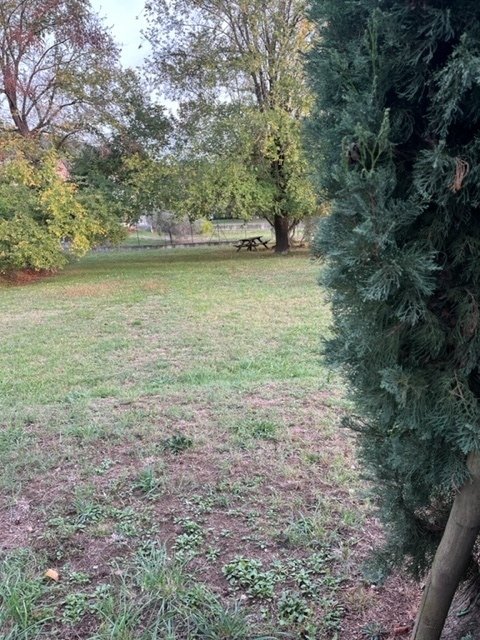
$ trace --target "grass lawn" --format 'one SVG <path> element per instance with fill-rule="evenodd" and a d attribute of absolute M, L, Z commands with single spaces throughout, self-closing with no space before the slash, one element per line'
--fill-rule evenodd
<path fill-rule="evenodd" d="M 271 229 L 260 228 L 230 229 L 222 227 L 212 231 L 212 233 L 194 234 L 193 241 L 197 243 L 205 243 L 219 241 L 232 243 L 239 239 L 247 237 L 261 236 L 265 240 L 270 240 L 273 244 L 274 235 Z M 167 234 L 161 234 L 144 230 L 130 231 L 121 246 L 131 247 L 132 246 L 161 245 L 170 244 L 170 240 Z M 184 237 L 174 236 L 174 244 L 188 243 L 192 242 L 192 236 L 188 232 Z"/>
<path fill-rule="evenodd" d="M 361 564 L 379 533 L 356 468 L 349 435 L 338 430 L 339 417 L 345 408 L 340 382 L 321 365 L 320 338 L 328 331 L 329 309 L 315 280 L 319 267 L 302 252 L 280 258 L 267 251 L 248 253 L 231 248 L 120 252 L 90 256 L 56 276 L 23 286 L 0 285 L 0 468 L 0 554 L 0 637 L 4 640 L 48 638 L 107 640 L 251 640 L 263 638 L 373 640 L 403 621 L 413 589 L 394 576 L 382 588 L 363 578 Z"/>

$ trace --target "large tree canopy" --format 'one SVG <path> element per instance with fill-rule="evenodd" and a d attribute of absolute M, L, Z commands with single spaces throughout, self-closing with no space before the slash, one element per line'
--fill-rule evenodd
<path fill-rule="evenodd" d="M 480 527 L 480 214 L 480 5 L 474 0 L 315 0 L 311 11 L 320 32 L 310 64 L 317 100 L 311 127 L 312 150 L 317 160 L 320 186 L 333 201 L 332 214 L 325 221 L 317 240 L 317 252 L 328 259 L 323 279 L 332 292 L 334 335 L 327 348 L 330 360 L 343 366 L 360 416 L 349 421 L 360 435 L 361 455 L 374 480 L 389 538 L 389 558 L 407 562 L 420 573 L 427 569 L 438 546 L 414 635 L 417 640 L 439 639 L 448 608 L 459 579 L 464 577 Z"/>
<path fill-rule="evenodd" d="M 163 164 L 159 160 L 168 145 L 171 125 L 163 107 L 156 103 L 146 85 L 134 70 L 127 70 L 118 75 L 118 83 L 115 93 L 115 101 L 106 120 L 108 125 L 101 135 L 87 143 L 80 143 L 70 149 L 72 157 L 71 168 L 72 175 L 81 188 L 82 195 L 94 196 L 101 199 L 125 221 L 135 221 L 143 214 L 164 207 L 163 200 L 166 190 L 158 178 L 154 176 L 154 168 L 158 174 L 164 175 Z"/>
<path fill-rule="evenodd" d="M 162 87 L 167 87 L 173 97 L 188 103 L 190 111 L 199 114 L 194 133 L 204 143 L 207 130 L 221 132 L 216 149 L 200 145 L 196 155 L 203 159 L 207 157 L 218 168 L 224 160 L 236 182 L 229 191 L 237 194 L 243 190 L 251 195 L 257 190 L 271 192 L 268 213 L 276 231 L 277 251 L 289 250 L 288 230 L 292 220 L 314 212 L 314 202 L 300 140 L 301 122 L 308 112 L 311 100 L 303 72 L 302 57 L 310 44 L 312 26 L 305 16 L 306 3 L 302 0 L 253 0 L 249 2 L 220 0 L 177 0 L 173 2 L 155 0 L 146 4 L 150 25 L 148 36 L 153 48 L 151 71 Z M 240 149 L 234 142 L 231 146 L 224 144 L 231 136 L 230 125 L 250 137 Z M 236 211 L 234 198 L 230 200 L 232 214 L 245 215 L 245 205 Z M 188 138 L 182 155 L 195 150 Z M 252 209 L 250 215 L 265 212 Z"/>
<path fill-rule="evenodd" d="M 0 272 L 22 269 L 47 270 L 63 266 L 69 254 L 80 255 L 99 242 L 120 237 L 119 217 L 100 190 L 80 193 L 72 178 L 64 155 L 60 156 L 58 149 L 72 141 L 71 136 L 105 129 L 111 121 L 112 98 L 123 76 L 117 66 L 118 50 L 111 37 L 91 7 L 89 0 L 3 0 L 0 4 L 0 131 L 2 151 L 0 158 Z"/>
<path fill-rule="evenodd" d="M 0 124 L 5 129 L 14 130 L 23 136 L 33 136 L 46 133 L 55 136 L 57 144 L 78 131 L 90 130 L 98 121 L 98 115 L 108 105 L 118 52 L 114 42 L 93 11 L 88 0 L 3 0 L 0 4 Z"/>

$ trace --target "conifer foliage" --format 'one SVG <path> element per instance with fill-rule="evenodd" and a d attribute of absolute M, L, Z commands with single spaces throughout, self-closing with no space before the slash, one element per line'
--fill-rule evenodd
<path fill-rule="evenodd" d="M 331 292 L 335 332 L 326 349 L 331 362 L 340 363 L 349 382 L 358 413 L 348 424 L 359 433 L 361 455 L 374 480 L 388 536 L 388 558 L 398 562 L 406 560 L 418 575 L 428 570 L 442 536 L 414 638 L 438 639 L 453 592 L 473 555 L 472 548 L 480 528 L 480 369 L 480 5 L 477 0 L 313 0 L 311 14 L 320 34 L 308 64 L 317 99 L 309 133 L 320 189 L 332 203 L 332 213 L 323 223 L 316 240 L 316 252 L 327 259 L 322 279 Z M 449 557 L 457 567 L 453 586 L 439 576 Z M 469 534 L 468 543 L 459 538 L 452 527 L 460 521 Z M 444 611 L 434 611 L 431 588 Z M 462 558 L 451 555 L 454 547 L 462 548 Z M 455 515 L 447 520 L 453 503 Z"/>

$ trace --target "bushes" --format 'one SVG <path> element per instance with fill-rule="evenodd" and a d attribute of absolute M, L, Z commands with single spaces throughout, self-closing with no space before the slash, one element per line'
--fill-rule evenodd
<path fill-rule="evenodd" d="M 70 255 L 81 256 L 99 241 L 118 236 L 118 221 L 103 202 L 103 208 L 93 197 L 79 196 L 76 185 L 65 178 L 65 167 L 59 155 L 52 149 L 43 149 L 36 143 L 15 137 L 2 140 L 3 146 L 0 158 L 0 273 L 7 273 L 21 269 L 44 270 L 54 270 L 64 266 L 67 260 L 67 248 Z"/>
<path fill-rule="evenodd" d="M 21 213 L 8 220 L 0 220 L 0 272 L 5 273 L 22 269 L 32 269 L 36 271 L 57 269 L 65 264 L 66 258 L 61 245 L 55 237 L 49 233 L 48 228 L 39 224 L 30 215 Z"/>

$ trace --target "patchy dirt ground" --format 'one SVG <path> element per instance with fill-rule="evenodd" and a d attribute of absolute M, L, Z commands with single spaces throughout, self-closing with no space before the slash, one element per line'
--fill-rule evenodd
<path fill-rule="evenodd" d="M 381 537 L 380 527 L 363 492 L 349 436 L 335 427 L 342 410 L 340 397 L 313 390 L 299 402 L 288 385 L 268 385 L 268 398 L 258 397 L 258 390 L 225 395 L 221 406 L 180 396 L 152 396 L 131 402 L 95 401 L 85 409 L 84 420 L 102 425 L 100 431 L 49 428 L 49 419 L 27 425 L 24 446 L 39 466 L 42 452 L 48 451 L 51 467 L 26 479 L 16 496 L 3 501 L 0 534 L 4 553 L 23 547 L 32 548 L 40 561 L 38 572 L 52 566 L 60 575 L 59 589 L 71 574 L 87 574 L 89 594 L 100 585 L 113 583 L 136 551 L 146 541 L 166 546 L 170 555 L 188 559 L 189 570 L 225 603 L 239 599 L 259 628 L 267 618 L 278 621 L 278 602 L 284 592 L 298 593 L 300 575 L 316 637 L 354 640 L 371 637 L 395 638 L 411 627 L 419 588 L 398 576 L 389 577 L 383 585 L 372 584 L 362 576 L 361 565 Z M 225 577 L 225 567 L 240 557 L 261 562 L 263 572 L 277 571 L 271 592 L 252 595 L 249 583 L 233 585 Z M 90 638 L 97 625 L 95 612 L 85 611 L 74 624 L 49 627 L 52 637 L 69 637 L 70 630 L 79 638 Z M 303 563 L 320 554 L 324 559 L 318 574 L 305 572 Z M 285 624 L 282 630 L 293 638 L 302 633 L 302 624 Z M 62 598 L 58 598 L 58 613 L 62 621 Z M 189 535 L 188 526 L 193 526 L 198 535 Z M 241 413 L 248 418 L 237 421 Z M 118 433 L 115 426 L 124 425 Z"/>
<path fill-rule="evenodd" d="M 54 277 L 22 287 L 4 287 L 0 304 L 0 465 L 0 638 L 7 640 L 72 639 L 87 640 L 253 640 L 263 638 L 318 640 L 370 640 L 408 637 L 421 588 L 399 574 L 382 579 L 364 570 L 364 564 L 383 534 L 356 462 L 352 437 L 338 425 L 347 407 L 340 381 L 321 364 L 320 337 L 328 334 L 328 309 L 315 282 L 317 267 L 303 254 L 281 259 L 263 251 L 253 255 L 214 250 L 95 256 Z M 452 616 L 446 639 L 477 638 L 471 618 Z"/>

